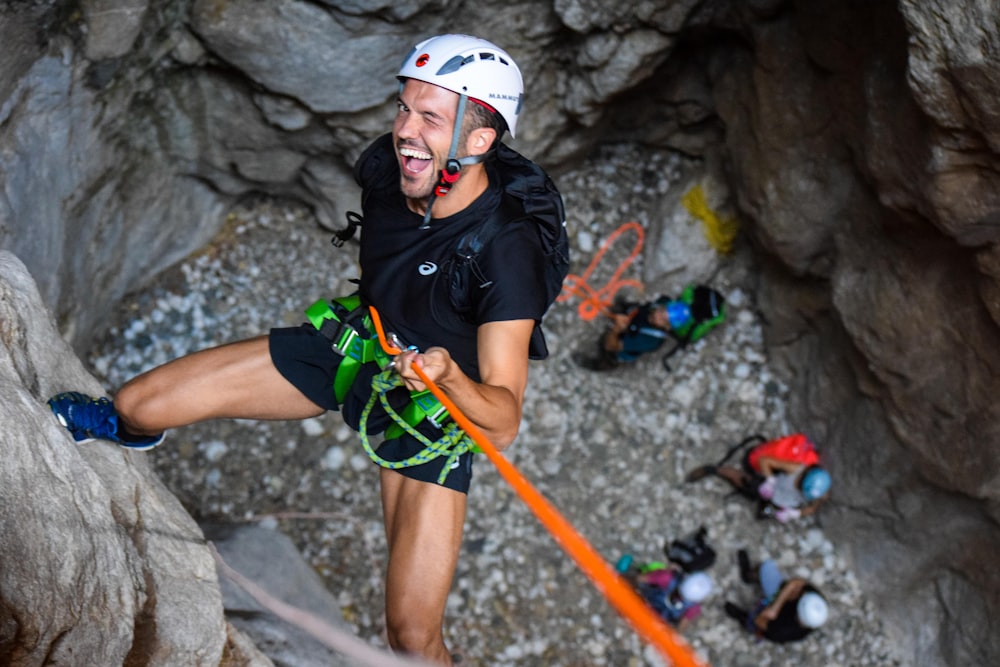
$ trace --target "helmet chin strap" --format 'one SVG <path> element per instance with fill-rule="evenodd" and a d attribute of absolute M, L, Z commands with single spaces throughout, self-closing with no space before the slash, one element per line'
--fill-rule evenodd
<path fill-rule="evenodd" d="M 418 229 L 429 229 L 433 203 L 440 197 L 447 195 L 452 187 L 459 179 L 462 166 L 481 163 L 486 160 L 487 154 L 467 156 L 460 159 L 456 157 L 462 121 L 468 97 L 464 94 L 459 96 L 459 101 L 453 131 L 453 135 L 445 168 L 439 171 L 439 177 L 432 194 L 429 198 L 422 224 Z"/>

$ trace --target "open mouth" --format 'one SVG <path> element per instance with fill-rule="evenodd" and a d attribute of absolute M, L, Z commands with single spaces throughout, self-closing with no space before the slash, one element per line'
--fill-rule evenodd
<path fill-rule="evenodd" d="M 432 161 L 432 154 L 410 147 L 400 147 L 398 151 L 402 168 L 405 172 L 414 174 L 422 172 Z"/>

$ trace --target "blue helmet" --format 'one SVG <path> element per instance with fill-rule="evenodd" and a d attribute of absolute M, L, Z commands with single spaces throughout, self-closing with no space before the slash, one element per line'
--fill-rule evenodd
<path fill-rule="evenodd" d="M 670 301 L 665 304 L 666 310 L 670 324 L 672 330 L 676 330 L 682 328 L 690 322 L 691 318 L 691 311 L 689 305 L 681 301 Z"/>
<path fill-rule="evenodd" d="M 830 488 L 831 484 L 831 478 L 828 472 L 824 468 L 817 466 L 812 466 L 804 472 L 801 482 L 801 490 L 804 497 L 809 501 L 816 500 L 826 495 Z"/>

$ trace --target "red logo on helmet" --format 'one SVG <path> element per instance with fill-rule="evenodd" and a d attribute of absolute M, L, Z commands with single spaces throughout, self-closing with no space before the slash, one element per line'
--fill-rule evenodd
<path fill-rule="evenodd" d="M 415 64 L 417 67 L 421 67 L 427 64 L 430 58 L 429 54 L 425 53 L 417 57 Z"/>

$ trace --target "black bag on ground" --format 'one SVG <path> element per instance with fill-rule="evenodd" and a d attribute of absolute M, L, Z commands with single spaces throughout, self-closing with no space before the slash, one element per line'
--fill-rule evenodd
<path fill-rule="evenodd" d="M 670 541 L 664 548 L 664 552 L 667 559 L 680 567 L 686 572 L 702 571 L 713 565 L 716 559 L 716 552 L 707 542 L 707 529 L 702 525 L 698 530 L 687 536 Z"/>

